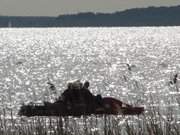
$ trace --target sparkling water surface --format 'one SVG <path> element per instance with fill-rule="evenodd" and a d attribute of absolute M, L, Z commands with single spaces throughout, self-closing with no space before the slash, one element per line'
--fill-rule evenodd
<path fill-rule="evenodd" d="M 178 91 L 179 87 L 178 81 L 175 87 L 168 82 L 173 78 L 174 74 L 179 73 L 180 69 L 180 27 L 119 27 L 115 28 L 6 28 L 0 28 L 0 108 L 13 108 L 15 115 L 21 103 L 32 102 L 39 102 L 45 100 L 50 101 L 59 96 L 66 88 L 69 81 L 80 79 L 81 81 L 90 80 L 90 89 L 93 94 L 100 94 L 103 96 L 112 96 L 125 102 L 134 105 L 147 107 L 151 105 L 162 107 L 162 110 L 170 106 L 178 106 L 177 100 L 180 94 Z M 49 80 L 54 83 L 57 89 L 57 94 L 54 96 L 48 88 L 47 81 Z"/>

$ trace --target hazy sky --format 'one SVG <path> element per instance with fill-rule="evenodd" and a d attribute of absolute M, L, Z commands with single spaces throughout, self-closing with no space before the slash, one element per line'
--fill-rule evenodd
<path fill-rule="evenodd" d="M 94 12 L 109 12 L 120 11 L 129 8 L 141 7 L 156 6 L 165 6 L 180 5 L 180 0 L 0 0 L 0 15 L 4 15 L 29 16 L 56 16 L 60 14 L 74 13 L 81 12 L 91 11 Z"/>

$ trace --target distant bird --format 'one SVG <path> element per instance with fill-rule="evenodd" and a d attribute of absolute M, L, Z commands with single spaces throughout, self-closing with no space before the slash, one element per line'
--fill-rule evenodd
<path fill-rule="evenodd" d="M 133 71 L 131 70 L 136 67 L 135 65 L 131 65 L 127 63 L 126 65 L 127 65 L 129 71 Z"/>
<path fill-rule="evenodd" d="M 177 80 L 178 77 L 178 74 L 175 74 L 173 80 L 174 83 L 177 83 L 178 78 Z"/>
<path fill-rule="evenodd" d="M 163 62 L 159 64 L 162 68 L 167 68 L 168 66 L 168 64 L 164 62 Z"/>
<path fill-rule="evenodd" d="M 50 86 L 49 87 L 50 90 L 55 92 L 56 90 L 56 88 L 54 84 L 49 81 L 46 83 Z"/>
<path fill-rule="evenodd" d="M 172 85 L 177 83 L 178 78 L 178 74 L 176 73 L 173 77 L 173 78 L 169 83 Z"/>
<path fill-rule="evenodd" d="M 128 80 L 126 76 L 124 75 L 123 74 L 123 78 L 126 83 Z"/>
<path fill-rule="evenodd" d="M 20 65 L 24 63 L 22 61 L 18 61 L 17 63 L 16 61 L 16 65 Z"/>

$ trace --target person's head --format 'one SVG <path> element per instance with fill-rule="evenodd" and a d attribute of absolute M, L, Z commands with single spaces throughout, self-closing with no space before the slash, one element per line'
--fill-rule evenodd
<path fill-rule="evenodd" d="M 68 89 L 72 89 L 72 83 L 68 83 Z"/>
<path fill-rule="evenodd" d="M 82 87 L 82 82 L 81 84 L 80 80 L 76 80 L 78 81 L 73 82 L 73 89 L 76 90 L 80 90 Z"/>
<path fill-rule="evenodd" d="M 96 102 L 97 100 L 98 104 L 103 104 L 102 101 L 103 103 L 103 99 L 101 95 L 99 93 L 96 97 Z"/>
<path fill-rule="evenodd" d="M 88 81 L 85 81 L 84 86 L 86 88 L 88 88 L 90 84 Z"/>

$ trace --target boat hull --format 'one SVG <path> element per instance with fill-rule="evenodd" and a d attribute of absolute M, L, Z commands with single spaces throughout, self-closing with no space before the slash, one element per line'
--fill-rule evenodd
<path fill-rule="evenodd" d="M 105 97 L 101 99 L 103 100 L 102 101 L 101 105 L 96 105 L 92 108 L 94 109 L 87 109 L 88 107 L 84 104 L 74 104 L 74 105 L 70 107 L 62 101 L 57 102 L 53 103 L 46 102 L 42 105 L 32 104 L 26 105 L 22 105 L 20 109 L 18 114 L 22 116 L 26 116 L 30 117 L 37 116 L 76 116 L 78 117 L 82 115 L 103 115 L 101 114 L 108 115 L 139 115 L 143 113 L 144 112 L 144 108 L 142 107 L 134 107 L 130 105 L 124 103 L 119 100 L 116 99 L 111 97 Z"/>

